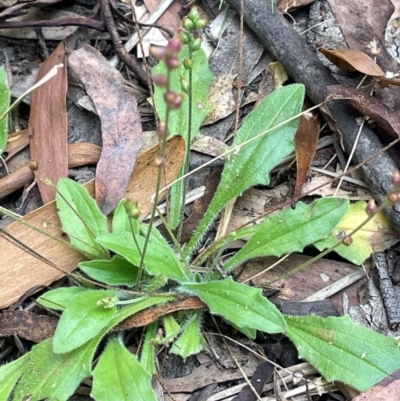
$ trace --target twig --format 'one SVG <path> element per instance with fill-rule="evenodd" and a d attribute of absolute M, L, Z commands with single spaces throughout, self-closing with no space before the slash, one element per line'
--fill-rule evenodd
<path fill-rule="evenodd" d="M 0 22 L 0 29 L 14 29 L 28 27 L 49 27 L 72 26 L 84 26 L 101 31 L 105 31 L 105 26 L 103 22 L 95 19 L 89 18 L 85 18 L 77 17 L 75 18 L 68 18 L 49 20 L 44 20 L 34 21 L 30 20 L 22 21 Z"/>
<path fill-rule="evenodd" d="M 117 31 L 111 11 L 110 7 L 109 0 L 100 0 L 102 12 L 104 17 L 107 28 L 110 34 L 112 40 L 114 44 L 116 52 L 121 59 L 128 67 L 132 69 L 139 81 L 147 87 L 148 85 L 148 80 L 145 71 L 141 67 L 133 55 L 129 54 L 122 42 Z"/>
<path fill-rule="evenodd" d="M 398 328 L 400 323 L 399 302 L 398 297 L 394 289 L 393 283 L 388 273 L 388 265 L 385 253 L 381 252 L 378 252 L 374 254 L 372 258 L 378 273 L 379 279 L 379 285 L 385 307 L 390 329 L 395 332 Z"/>

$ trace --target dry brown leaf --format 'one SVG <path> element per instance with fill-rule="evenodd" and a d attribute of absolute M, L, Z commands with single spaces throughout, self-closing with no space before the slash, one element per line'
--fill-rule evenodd
<path fill-rule="evenodd" d="M 141 153 L 135 165 L 132 175 L 136 177 L 135 182 L 129 186 L 125 194 L 125 198 L 133 200 L 139 203 L 141 210 L 141 218 L 145 217 L 151 210 L 153 205 L 151 199 L 155 191 L 158 171 L 154 161 L 159 152 L 158 144 L 142 153 Z M 173 181 L 177 175 L 183 162 L 185 153 L 185 146 L 183 137 L 176 136 L 167 142 L 165 162 L 165 174 L 162 175 L 161 189 Z M 166 193 L 162 191 L 159 198 L 161 199 Z"/>
<path fill-rule="evenodd" d="M 100 157 L 101 152 L 101 148 L 91 143 L 75 143 L 68 145 L 68 164 L 69 168 L 77 167 L 87 165 L 95 165 L 98 161 Z"/>
<path fill-rule="evenodd" d="M 345 71 L 349 72 L 358 71 L 364 74 L 377 77 L 381 77 L 385 76 L 384 71 L 376 64 L 374 60 L 365 53 L 359 50 L 351 49 L 332 49 L 320 48 L 319 51 L 329 60 L 339 68 Z"/>
<path fill-rule="evenodd" d="M 230 73 L 228 74 L 214 77 L 209 93 L 209 106 L 213 109 L 211 113 L 209 113 L 204 122 L 203 125 L 211 124 L 217 121 L 230 115 L 234 111 L 236 106 L 236 102 L 235 98 L 233 94 L 233 83 L 236 76 L 235 74 Z"/>
<path fill-rule="evenodd" d="M 191 310 L 204 308 L 205 304 L 197 297 L 191 297 L 186 299 L 173 302 L 154 307 L 146 310 L 144 310 L 129 317 L 117 325 L 113 330 L 114 331 L 125 330 L 133 328 L 146 326 L 154 322 L 159 318 L 171 313 L 182 310 Z"/>
<path fill-rule="evenodd" d="M 309 169 L 314 158 L 318 142 L 319 134 L 319 124 L 316 113 L 311 116 L 302 115 L 300 118 L 298 128 L 295 137 L 295 147 L 297 170 L 296 183 L 291 205 L 294 209 L 299 196 L 300 197 L 302 188 L 306 180 Z"/>
<path fill-rule="evenodd" d="M 255 106 L 256 107 L 262 102 L 265 97 L 273 91 L 283 86 L 284 82 L 286 82 L 289 78 L 283 66 L 280 62 L 272 62 L 268 64 L 261 82 L 260 83 L 258 93 L 258 97 Z"/>
<path fill-rule="evenodd" d="M 103 213 L 107 215 L 114 210 L 126 190 L 136 158 L 141 146 L 142 132 L 140 118 L 135 97 L 124 89 L 124 80 L 120 72 L 114 68 L 102 54 L 88 44 L 70 54 L 68 61 L 69 66 L 75 75 L 85 87 L 87 93 L 93 102 L 101 121 L 102 138 L 103 146 L 101 156 L 96 169 L 96 200 Z"/>
<path fill-rule="evenodd" d="M 205 184 L 206 188 L 203 196 L 195 201 L 193 209 L 191 215 L 184 221 L 182 229 L 182 234 L 180 239 L 182 243 L 188 242 L 193 234 L 199 223 L 203 217 L 218 187 L 220 180 L 221 176 L 221 172 L 213 172 L 208 174 L 205 180 Z"/>
<path fill-rule="evenodd" d="M 357 49 L 367 53 L 372 57 L 376 57 L 377 64 L 385 71 L 397 72 L 398 66 L 396 62 L 386 49 L 385 36 L 385 29 L 394 8 L 391 0 L 380 0 L 379 3 L 374 1 L 357 0 L 353 0 L 345 2 L 342 0 L 327 0 L 346 42 L 349 49 Z M 371 44 L 374 40 L 374 45 Z"/>
<path fill-rule="evenodd" d="M 396 371 L 366 391 L 358 395 L 351 400 L 354 401 L 385 401 L 394 400 L 398 399 L 398 397 L 400 386 L 400 371 Z"/>
<path fill-rule="evenodd" d="M 45 315 L 37 315 L 31 312 L 19 310 L 0 311 L 0 337 L 7 337 L 15 334 L 30 341 L 37 343 L 43 341 L 48 338 L 53 336 L 58 322 L 59 318 Z M 189 297 L 189 298 L 172 302 L 144 310 L 134 315 L 129 317 L 114 327 L 112 331 L 117 331 L 146 326 L 157 320 L 159 318 L 172 313 L 183 310 L 192 310 L 204 308 L 205 304 L 197 297 Z"/>
<path fill-rule="evenodd" d="M 38 163 L 39 169 L 34 172 L 43 202 L 47 203 L 55 199 L 55 187 L 44 184 L 41 180 L 45 178 L 51 180 L 55 186 L 59 179 L 68 176 L 67 124 L 66 96 L 67 88 L 67 73 L 65 63 L 66 56 L 64 42 L 60 42 L 57 48 L 41 66 L 37 77 L 36 82 L 43 78 L 55 65 L 64 64 L 64 66 L 57 75 L 38 88 L 32 93 L 29 123 L 30 147 L 31 158 Z"/>
<path fill-rule="evenodd" d="M 15 334 L 23 338 L 33 342 L 38 343 L 54 335 L 55 330 L 59 319 L 55 316 L 39 315 L 28 311 L 16 309 L 18 310 L 9 310 L 0 312 L 0 337 L 7 337 Z"/>
<path fill-rule="evenodd" d="M 363 92 L 357 89 L 341 85 L 335 85 L 331 86 L 328 86 L 326 90 L 326 98 L 329 99 L 347 100 L 363 114 L 370 117 L 390 135 L 396 138 L 400 135 L 400 119 L 398 113 L 389 109 L 389 108 L 382 103 L 382 101 Z"/>
<path fill-rule="evenodd" d="M 182 24 L 182 20 L 180 14 L 182 9 L 182 5 L 178 2 L 173 2 L 166 12 L 159 18 L 157 23 L 165 27 L 170 30 L 174 33 L 178 31 Z M 156 8 L 160 5 L 161 1 L 159 0 L 144 0 L 145 5 L 149 12 L 153 13 Z"/>
<path fill-rule="evenodd" d="M 6 235 L 0 234 L 0 247 L 2 254 L 0 261 L 0 309 L 8 306 L 18 300 L 21 295 L 27 292 L 30 288 L 40 285 L 48 285 L 61 277 L 65 274 L 24 250 L 21 246 L 12 242 Z M 77 268 L 77 263 L 83 259 L 83 255 L 65 245 L 27 227 L 17 221 L 9 225 L 6 231 L 26 245 L 61 268 L 64 272 L 70 272 Z M 142 185 L 148 178 L 142 174 L 154 165 L 154 155 L 158 153 L 158 149 L 150 149 L 151 158 L 148 151 L 138 155 L 137 163 L 143 167 L 134 171 L 129 182 L 126 197 L 132 196 L 136 199 L 147 199 L 152 190 L 146 185 Z M 23 217 L 23 220 L 42 229 L 50 234 L 61 238 L 61 224 L 58 218 L 55 202 L 54 201 Z M 167 174 L 167 184 L 171 183 L 176 176 L 181 166 L 176 159 L 182 162 L 185 149 L 184 140 L 180 137 L 175 137 L 168 141 L 166 158 Z M 94 191 L 94 181 L 84 184 L 93 197 Z"/>
<path fill-rule="evenodd" d="M 191 150 L 211 156 L 215 157 L 220 156 L 223 152 L 227 150 L 227 144 L 223 142 L 216 138 L 206 135 L 198 134 L 195 138 L 191 144 Z"/>
<path fill-rule="evenodd" d="M 314 2 L 316 1 L 314 0 L 278 0 L 276 4 L 276 6 L 280 12 L 284 13 L 293 11 L 297 9 L 305 6 Z"/>

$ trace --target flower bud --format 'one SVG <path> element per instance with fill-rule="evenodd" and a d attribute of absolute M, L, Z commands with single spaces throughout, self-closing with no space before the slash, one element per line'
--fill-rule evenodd
<path fill-rule="evenodd" d="M 165 102 L 169 105 L 172 103 L 177 95 L 174 91 L 169 90 L 165 92 L 164 97 Z"/>
<path fill-rule="evenodd" d="M 201 38 L 199 38 L 195 39 L 192 43 L 192 47 L 193 51 L 196 51 L 200 49 L 202 41 Z"/>
<path fill-rule="evenodd" d="M 169 56 L 165 61 L 166 65 L 169 70 L 171 70 L 175 69 L 179 67 L 179 60 L 177 56 Z"/>
<path fill-rule="evenodd" d="M 199 20 L 194 22 L 194 28 L 200 30 L 204 28 L 206 26 L 207 22 L 205 19 L 199 19 Z"/>
<path fill-rule="evenodd" d="M 187 70 L 191 69 L 193 65 L 193 63 L 191 59 L 185 58 L 183 61 L 184 68 Z"/>
<path fill-rule="evenodd" d="M 117 297 L 113 297 L 109 296 L 109 297 L 102 298 L 101 300 L 97 301 L 97 305 L 100 306 L 101 306 L 105 309 L 110 309 L 114 307 L 115 305 L 119 300 Z"/>
<path fill-rule="evenodd" d="M 188 16 L 187 17 L 194 22 L 198 20 L 199 20 L 200 16 L 198 9 L 196 6 L 193 6 L 188 14 Z"/>
<path fill-rule="evenodd" d="M 191 42 L 192 38 L 191 34 L 187 32 L 181 32 L 181 36 L 182 40 L 183 43 L 187 44 Z"/>
<path fill-rule="evenodd" d="M 177 35 L 171 39 L 170 40 L 168 43 L 167 47 L 168 51 L 175 54 L 179 53 L 182 47 L 182 40 L 180 36 L 181 35 Z"/>
<path fill-rule="evenodd" d="M 342 244 L 346 246 L 350 246 L 352 244 L 353 240 L 349 235 L 346 235 L 342 240 Z"/>
<path fill-rule="evenodd" d="M 375 213 L 378 208 L 378 207 L 374 199 L 372 197 L 368 202 L 367 206 L 366 207 L 366 211 L 368 214 L 372 214 Z"/>
<path fill-rule="evenodd" d="M 39 162 L 36 160 L 30 160 L 29 165 L 29 169 L 32 171 L 37 171 L 39 168 Z"/>
<path fill-rule="evenodd" d="M 178 94 L 170 90 L 164 94 L 164 99 L 170 109 L 176 109 L 180 107 L 182 103 L 183 99 L 183 95 L 182 94 Z"/>
<path fill-rule="evenodd" d="M 397 169 L 397 171 L 394 171 L 392 175 L 391 180 L 392 184 L 394 184 L 396 186 L 400 186 L 400 173 Z"/>
<path fill-rule="evenodd" d="M 160 46 L 151 45 L 150 48 L 150 54 L 158 60 L 162 60 L 165 57 L 166 53 L 166 47 Z"/>
<path fill-rule="evenodd" d="M 137 219 L 140 217 L 140 208 L 138 203 L 134 201 L 130 200 L 127 200 L 124 204 L 125 210 L 128 216 L 132 218 Z"/>
<path fill-rule="evenodd" d="M 156 74 L 152 76 L 152 77 L 154 84 L 162 88 L 163 88 L 167 87 L 168 81 L 168 79 L 166 75 L 162 74 Z"/>
<path fill-rule="evenodd" d="M 189 82 L 186 80 L 181 76 L 180 78 L 181 88 L 184 93 L 189 94 L 190 86 L 189 87 Z"/>
<path fill-rule="evenodd" d="M 394 204 L 400 199 L 398 199 L 399 197 L 397 192 L 392 192 L 387 195 L 387 197 L 388 201 L 393 204 Z"/>
<path fill-rule="evenodd" d="M 157 132 L 158 136 L 162 136 L 166 134 L 166 125 L 165 121 L 161 120 L 158 125 L 157 130 Z"/>
<path fill-rule="evenodd" d="M 182 22 L 182 24 L 183 28 L 189 31 L 193 30 L 195 25 L 194 24 L 189 18 L 185 17 L 184 18 Z"/>
<path fill-rule="evenodd" d="M 164 163 L 165 161 L 163 157 L 159 155 L 155 158 L 155 164 L 157 167 L 161 167 Z"/>
<path fill-rule="evenodd" d="M 184 98 L 182 94 L 178 94 L 175 98 L 171 106 L 170 105 L 171 109 L 177 109 L 181 107 L 182 103 Z"/>

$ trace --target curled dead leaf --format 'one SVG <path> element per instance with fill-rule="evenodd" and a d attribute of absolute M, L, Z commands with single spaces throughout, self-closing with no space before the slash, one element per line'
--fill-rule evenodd
<path fill-rule="evenodd" d="M 327 86 L 325 95 L 327 100 L 345 100 L 349 101 L 351 105 L 358 109 L 362 113 L 371 118 L 390 135 L 396 138 L 400 135 L 400 119 L 397 112 L 391 110 L 383 104 L 381 100 L 365 93 L 360 90 L 346 86 L 340 85 Z"/>
<path fill-rule="evenodd" d="M 300 118 L 299 125 L 295 137 L 295 148 L 297 169 L 296 184 L 294 194 L 293 194 L 291 206 L 294 208 L 297 201 L 300 196 L 302 188 L 306 179 L 308 171 L 314 158 L 319 136 L 319 123 L 316 114 L 310 115 L 302 115 Z"/>
<path fill-rule="evenodd" d="M 320 48 L 319 51 L 330 61 L 343 71 L 350 72 L 358 71 L 364 74 L 376 77 L 384 77 L 385 75 L 384 71 L 378 66 L 374 60 L 370 58 L 367 54 L 359 50 L 351 49 L 334 49 Z"/>

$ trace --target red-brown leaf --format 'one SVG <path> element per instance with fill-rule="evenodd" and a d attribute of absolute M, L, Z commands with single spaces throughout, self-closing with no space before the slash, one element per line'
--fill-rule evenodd
<path fill-rule="evenodd" d="M 306 179 L 308 171 L 315 155 L 319 134 L 319 123 L 316 115 L 310 116 L 306 116 L 302 115 L 300 119 L 298 128 L 295 137 L 295 146 L 297 169 L 297 173 L 295 190 L 292 199 L 292 208 L 294 208 L 297 201 L 300 196 L 302 188 Z"/>

